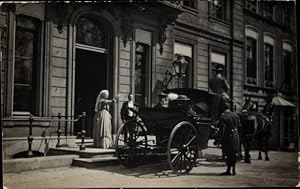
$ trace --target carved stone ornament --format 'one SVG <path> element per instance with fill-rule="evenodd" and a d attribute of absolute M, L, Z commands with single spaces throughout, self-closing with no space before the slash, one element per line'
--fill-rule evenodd
<path fill-rule="evenodd" d="M 159 31 L 159 43 L 160 47 L 159 51 L 161 55 L 163 52 L 163 44 L 166 40 L 167 36 L 166 38 L 166 31 L 167 25 L 165 24 L 163 25 L 161 25 Z"/>
<path fill-rule="evenodd" d="M 125 48 L 128 41 L 129 41 L 131 36 L 132 36 L 133 31 L 131 21 L 130 23 L 130 19 L 126 18 L 125 17 L 122 21 L 121 29 L 122 29 L 121 37 L 123 41 L 124 46 Z"/>

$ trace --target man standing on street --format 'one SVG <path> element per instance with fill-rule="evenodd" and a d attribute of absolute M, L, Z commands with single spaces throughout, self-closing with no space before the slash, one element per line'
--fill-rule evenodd
<path fill-rule="evenodd" d="M 221 128 L 221 139 L 222 149 L 224 153 L 227 167 L 227 170 L 219 175 L 236 175 L 236 171 L 235 168 L 236 162 L 239 157 L 240 153 L 240 141 L 238 131 L 238 129 L 241 125 L 239 117 L 237 113 L 233 112 L 231 112 L 230 107 L 230 103 L 225 101 L 224 106 L 224 112 L 221 116 L 219 124 L 219 128 Z M 232 172 L 230 172 L 230 171 L 232 167 Z"/>

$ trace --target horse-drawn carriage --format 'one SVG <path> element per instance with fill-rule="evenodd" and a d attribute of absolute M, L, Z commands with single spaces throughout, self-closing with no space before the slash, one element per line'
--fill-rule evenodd
<path fill-rule="evenodd" d="M 118 159 L 125 167 L 129 168 L 134 167 L 144 160 L 147 155 L 157 151 L 165 153 L 167 157 L 169 165 L 175 174 L 188 174 L 192 169 L 195 166 L 198 155 L 198 151 L 207 148 L 211 128 L 212 120 L 211 100 L 214 95 L 205 91 L 194 89 L 171 89 L 166 92 L 171 93 L 178 94 L 179 97 L 169 102 L 168 108 L 160 108 L 160 109 L 145 107 L 135 111 L 135 118 L 124 123 L 119 129 L 116 138 L 116 151 Z M 153 142 L 150 136 L 155 136 L 155 145 Z"/>

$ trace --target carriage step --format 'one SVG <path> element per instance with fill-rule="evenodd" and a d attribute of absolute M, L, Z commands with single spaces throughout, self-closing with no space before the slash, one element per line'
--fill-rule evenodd
<path fill-rule="evenodd" d="M 80 158 L 100 158 L 113 157 L 115 154 L 115 150 L 113 149 L 109 149 L 91 148 L 88 147 L 84 149 L 86 150 L 79 150 L 79 147 L 74 148 L 68 147 L 63 147 L 59 148 L 52 148 L 50 149 L 48 154 L 53 155 L 61 155 L 72 154 L 79 155 Z"/>
<path fill-rule="evenodd" d="M 110 165 L 114 165 L 118 164 L 118 159 L 115 157 L 105 157 L 101 158 L 77 158 L 73 159 L 72 166 L 76 166 L 90 168 L 105 166 Z"/>

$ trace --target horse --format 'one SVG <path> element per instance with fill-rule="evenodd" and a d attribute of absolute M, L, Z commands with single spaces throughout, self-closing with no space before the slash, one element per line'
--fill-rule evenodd
<path fill-rule="evenodd" d="M 270 159 L 268 155 L 268 142 L 271 135 L 271 120 L 272 108 L 272 104 L 270 100 L 268 100 L 262 112 L 257 111 L 257 107 L 255 107 L 255 104 L 251 102 L 250 98 L 247 98 L 244 106 L 241 112 L 239 112 L 242 128 L 241 126 L 240 134 L 241 142 L 244 148 L 244 155 L 246 163 L 251 163 L 250 156 L 250 147 L 253 142 L 257 144 L 259 152 L 258 153 L 258 160 L 263 159 L 261 154 L 263 150 L 265 153 L 265 161 L 269 161 Z"/>

